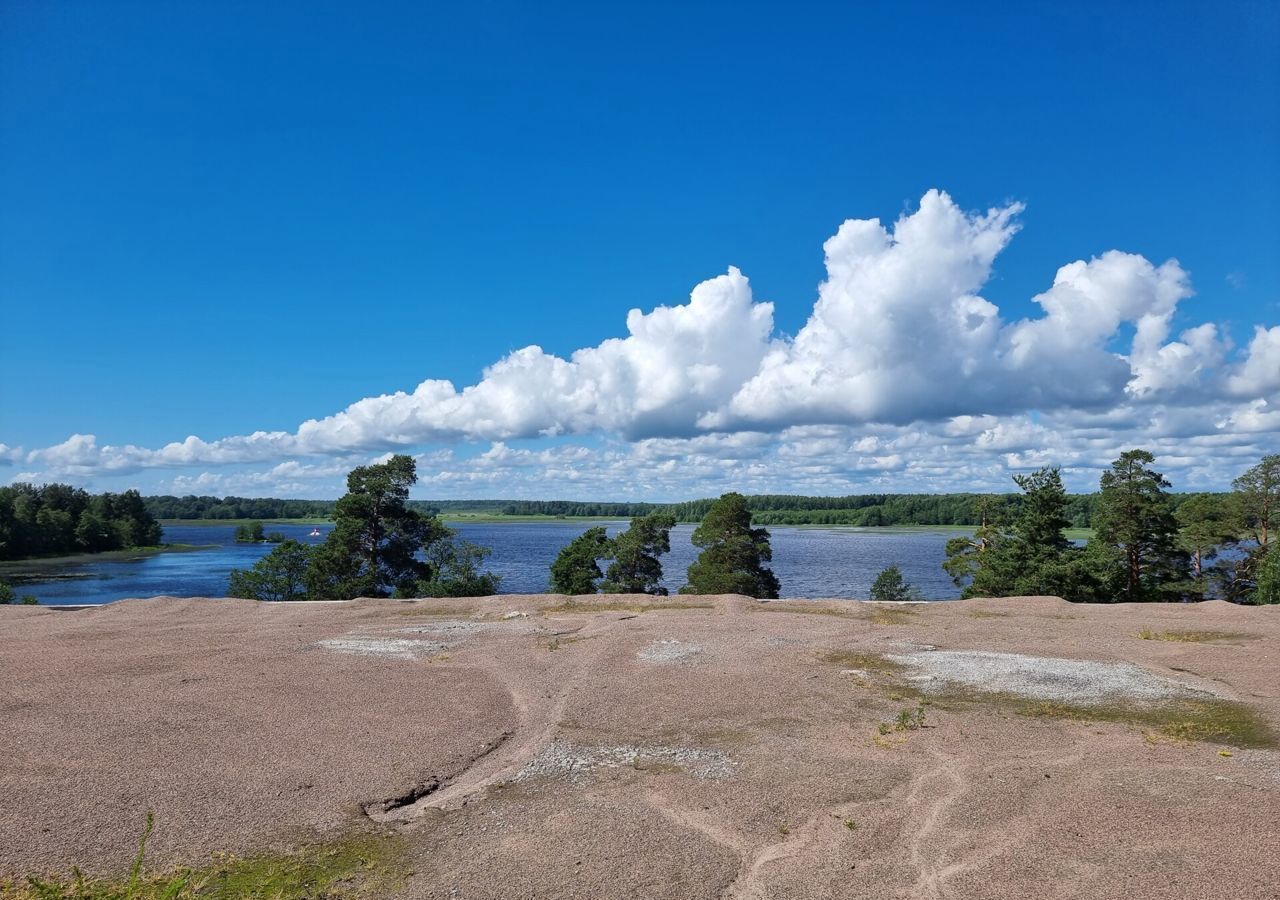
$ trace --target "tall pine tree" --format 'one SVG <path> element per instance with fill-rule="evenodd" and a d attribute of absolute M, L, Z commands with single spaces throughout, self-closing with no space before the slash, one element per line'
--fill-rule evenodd
<path fill-rule="evenodd" d="M 1116 552 L 1123 570 L 1119 575 L 1120 599 L 1128 602 L 1173 599 L 1185 588 L 1188 555 L 1179 545 L 1179 528 L 1167 491 L 1169 482 L 1150 466 L 1156 458 L 1149 452 L 1139 448 L 1123 453 L 1101 477 L 1101 490 L 1094 515 L 1095 540 Z"/>

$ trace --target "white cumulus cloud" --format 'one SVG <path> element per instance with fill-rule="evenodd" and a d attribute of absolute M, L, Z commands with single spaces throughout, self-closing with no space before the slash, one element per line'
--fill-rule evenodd
<path fill-rule="evenodd" d="M 620 497 L 706 492 L 718 485 L 765 490 L 848 490 L 858 485 L 942 489 L 1007 482 L 1007 470 L 1052 461 L 1089 473 L 1129 445 L 1161 447 L 1196 479 L 1227 477 L 1236 461 L 1266 448 L 1280 430 L 1280 326 L 1258 325 L 1247 347 L 1237 351 L 1214 323 L 1191 325 L 1172 337 L 1180 303 L 1192 295 L 1191 277 L 1175 259 L 1159 263 L 1115 249 L 1061 266 L 1046 289 L 1031 299 L 1042 313 L 1010 322 L 983 294 L 1001 253 L 1019 232 L 1020 203 L 970 213 L 936 189 L 895 221 L 848 219 L 824 245 L 826 273 L 808 320 L 793 337 L 775 332 L 772 303 L 756 300 L 746 277 L 735 268 L 695 286 L 686 303 L 628 312 L 625 334 L 561 357 L 529 345 L 494 362 L 472 386 L 429 378 L 413 389 L 362 399 L 327 417 L 302 422 L 296 430 L 177 440 L 158 448 L 99 444 L 92 434 L 75 434 L 57 445 L 29 450 L 0 443 L 0 462 L 35 476 L 88 478 L 176 468 L 172 489 L 332 489 L 344 468 L 390 450 L 438 449 L 419 454 L 425 485 L 438 493 L 555 495 L 564 486 Z M 564 441 L 589 436 L 594 446 Z"/>

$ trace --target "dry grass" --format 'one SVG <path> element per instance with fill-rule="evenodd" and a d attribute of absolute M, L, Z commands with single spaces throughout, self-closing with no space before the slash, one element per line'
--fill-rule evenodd
<path fill-rule="evenodd" d="M 1144 640 L 1151 640 L 1187 643 L 1202 643 L 1227 642 L 1250 639 L 1256 636 L 1242 633 L 1206 630 L 1179 630 L 1158 632 L 1151 629 L 1144 628 L 1139 631 L 1137 636 Z"/>
<path fill-rule="evenodd" d="M 1202 742 L 1252 748 L 1273 748 L 1280 745 L 1276 732 L 1253 708 L 1240 702 L 1217 699 L 1182 699 L 1160 702 L 1115 701 L 1100 703 L 1075 703 L 1039 700 L 1009 693 L 983 691 L 951 685 L 925 691 L 903 679 L 904 667 L 878 654 L 852 651 L 834 651 L 823 655 L 823 661 L 847 668 L 862 670 L 875 677 L 874 688 L 894 702 L 914 702 L 951 711 L 962 711 L 975 706 L 993 707 L 999 711 L 1035 718 L 1085 722 L 1110 722 L 1144 729 L 1173 740 Z"/>
<path fill-rule="evenodd" d="M 560 613 L 624 612 L 641 613 L 657 611 L 667 611 L 701 609 L 714 609 L 716 604 L 709 602 L 692 602 L 686 601 L 656 602 L 652 604 L 632 604 L 616 602 L 579 602 L 571 600 L 541 609 L 540 612 L 545 615 Z"/>
<path fill-rule="evenodd" d="M 819 606 L 797 604 L 792 601 L 776 602 L 763 603 L 750 607 L 754 611 L 828 616 L 837 618 L 858 619 L 863 617 L 845 611 Z"/>
<path fill-rule="evenodd" d="M 898 678 L 904 670 L 903 666 L 886 658 L 883 654 L 848 650 L 834 650 L 825 652 L 821 657 L 822 661 L 846 669 L 863 671 L 867 673 L 889 678 Z"/>
<path fill-rule="evenodd" d="M 905 606 L 896 606 L 874 605 L 865 619 L 876 625 L 915 625 L 922 624 L 918 619 L 918 614 L 915 609 Z"/>

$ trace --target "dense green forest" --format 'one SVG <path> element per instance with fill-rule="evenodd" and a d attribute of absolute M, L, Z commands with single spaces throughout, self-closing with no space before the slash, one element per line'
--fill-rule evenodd
<path fill-rule="evenodd" d="M 336 500 L 316 500 L 199 496 L 182 496 L 161 495 L 144 497 L 147 510 L 156 518 L 162 520 L 233 520 L 237 519 L 260 520 L 333 518 Z M 510 501 L 500 500 L 409 500 L 405 506 L 420 512 L 433 513 L 458 511 L 483 512 L 496 515 L 503 514 Z"/>
<path fill-rule="evenodd" d="M 917 525 L 980 525 L 984 506 L 998 517 L 1016 517 L 1024 500 L 1021 494 L 872 494 L 829 497 L 790 495 L 756 495 L 745 498 L 754 522 L 760 525 L 815 525 L 882 526 Z M 593 501 L 418 500 L 409 500 L 406 507 L 425 513 L 465 512 L 512 516 L 631 518 L 657 512 L 673 515 L 679 522 L 700 522 L 714 501 L 714 497 L 671 504 Z M 195 496 L 156 496 L 144 498 L 148 510 L 158 519 L 235 519 L 328 518 L 333 516 L 335 501 Z M 1098 493 L 1069 495 L 1065 514 L 1072 528 L 1090 528 Z M 1191 494 L 1170 494 L 1175 509 Z"/>
<path fill-rule="evenodd" d="M 82 489 L 63 484 L 35 485 L 17 483 L 0 489 L 0 560 L 156 546 L 161 543 L 161 528 L 136 489 L 116 494 L 92 495 Z"/>

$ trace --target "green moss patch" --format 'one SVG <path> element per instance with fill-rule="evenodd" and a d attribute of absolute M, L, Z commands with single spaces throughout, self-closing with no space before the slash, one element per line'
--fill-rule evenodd
<path fill-rule="evenodd" d="M 1250 707 L 1242 703 L 1217 699 L 1207 700 L 1177 700 L 1154 704 L 1119 703 L 1091 705 L 1027 700 L 1023 698 L 1002 696 L 998 701 L 1024 716 L 1097 722 L 1112 722 L 1147 728 L 1173 739 L 1204 742 L 1251 748 L 1277 747 L 1277 737 L 1269 725 Z"/>
<path fill-rule="evenodd" d="M 16 881 L 0 881 L 0 900 L 198 900 L 205 897 L 214 900 L 348 900 L 385 897 L 398 891 L 410 874 L 403 840 L 394 834 L 362 833 L 302 846 L 288 854 L 269 854 L 241 857 L 228 854 L 217 854 L 210 865 L 199 868 L 182 868 L 162 874 L 144 871 L 143 856 L 151 827 L 150 818 L 129 876 L 119 879 L 86 877 L 76 868 L 67 876 L 44 878 L 35 875 Z"/>

